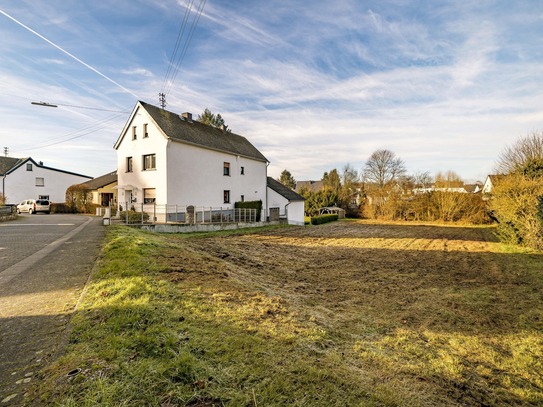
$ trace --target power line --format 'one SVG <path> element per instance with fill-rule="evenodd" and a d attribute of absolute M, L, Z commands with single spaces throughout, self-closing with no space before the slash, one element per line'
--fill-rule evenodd
<path fill-rule="evenodd" d="M 162 95 L 167 83 L 170 76 L 173 65 L 176 58 L 180 42 L 185 30 L 187 21 L 188 21 L 188 17 L 192 9 L 193 1 L 195 0 L 190 0 L 185 11 L 185 14 L 177 36 L 176 42 L 169 61 L 167 71 L 165 75 L 161 90 Z"/>
<path fill-rule="evenodd" d="M 171 90 L 186 54 L 189 46 L 202 13 L 206 2 L 206 0 L 201 0 L 198 7 L 187 36 L 182 47 L 181 52 L 177 58 L 177 60 L 174 64 L 174 55 L 176 55 L 179 47 L 179 41 L 180 37 L 178 34 L 178 40 L 174 49 L 175 49 L 170 62 L 168 72 L 164 82 L 162 93 L 167 94 Z M 184 33 L 186 26 L 186 17 L 180 30 L 180 36 Z M 193 0 L 191 0 L 187 9 L 189 13 L 192 9 Z M 187 17 L 188 13 L 184 16 Z"/>
<path fill-rule="evenodd" d="M 26 151 L 38 149 L 47 147 L 59 144 L 79 138 L 97 131 L 102 129 L 108 126 L 110 122 L 115 120 L 123 116 L 125 114 L 116 114 L 110 117 L 67 133 L 63 135 L 44 140 L 41 144 L 38 145 L 34 144 L 30 147 L 25 148 L 17 149 L 17 151 Z"/>

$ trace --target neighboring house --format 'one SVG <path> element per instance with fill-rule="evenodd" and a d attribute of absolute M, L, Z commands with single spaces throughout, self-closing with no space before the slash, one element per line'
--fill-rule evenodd
<path fill-rule="evenodd" d="M 42 162 L 36 162 L 31 157 L 23 158 L 0 157 L 0 178 L 2 178 L 2 189 L 0 193 L 7 198 L 5 203 L 16 204 L 26 199 L 47 199 L 52 202 L 59 203 L 65 202 L 65 194 L 68 187 L 74 184 L 79 184 L 92 179 L 92 177 L 71 172 L 44 166 Z"/>
<path fill-rule="evenodd" d="M 414 188 L 411 192 L 416 195 L 418 194 L 434 192 L 442 192 L 465 193 L 477 193 L 481 192 L 481 185 L 475 184 L 467 184 L 457 187 L 434 187 L 434 186 L 423 188 Z"/>
<path fill-rule="evenodd" d="M 491 193 L 493 188 L 500 179 L 504 177 L 504 175 L 488 175 L 483 185 L 483 186 L 482 190 L 483 194 L 489 194 Z"/>
<path fill-rule="evenodd" d="M 270 213 L 270 220 L 275 220 L 275 217 L 286 218 L 289 224 L 298 225 L 304 225 L 304 211 L 305 199 L 294 191 L 271 177 L 267 177 L 268 197 L 268 205 Z"/>
<path fill-rule="evenodd" d="M 82 184 L 92 192 L 92 203 L 106 207 L 111 205 L 116 206 L 117 204 L 117 170 L 93 179 Z"/>
<path fill-rule="evenodd" d="M 316 192 L 324 188 L 324 183 L 321 179 L 321 181 L 314 181 L 310 180 L 308 181 L 297 181 L 296 183 L 295 192 L 299 193 L 306 189 L 312 192 Z"/>
<path fill-rule="evenodd" d="M 221 129 L 206 125 L 192 119 L 192 115 L 188 112 L 181 115 L 138 101 L 135 106 L 114 147 L 117 153 L 118 202 L 121 207 L 133 206 L 137 211 L 141 204 L 172 205 L 232 209 L 236 201 L 262 201 L 265 214 L 268 215 L 266 198 L 267 186 L 267 167 L 269 163 L 265 156 L 244 137 Z"/>

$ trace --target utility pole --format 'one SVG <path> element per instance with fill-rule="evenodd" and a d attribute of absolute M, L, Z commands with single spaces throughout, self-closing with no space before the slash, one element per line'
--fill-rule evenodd
<path fill-rule="evenodd" d="M 3 148 L 4 152 L 4 156 L 7 157 L 8 157 L 9 149 L 8 147 L 5 147 Z"/>
<path fill-rule="evenodd" d="M 164 109 L 166 106 L 166 95 L 163 93 L 159 93 L 159 103 L 162 109 Z"/>

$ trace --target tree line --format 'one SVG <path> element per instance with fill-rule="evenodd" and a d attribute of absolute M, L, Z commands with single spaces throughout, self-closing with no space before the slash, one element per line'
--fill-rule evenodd
<path fill-rule="evenodd" d="M 499 236 L 510 243 L 519 243 L 539 249 L 543 248 L 543 132 L 535 132 L 520 139 L 513 145 L 504 149 L 497 162 L 496 169 L 498 181 L 489 197 L 481 193 L 458 193 L 465 183 L 454 171 L 441 172 L 432 177 L 428 172 L 407 174 L 405 163 L 390 150 L 383 149 L 377 150 L 370 155 L 359 173 L 348 163 L 339 172 L 336 168 L 324 173 L 321 179 L 321 188 L 314 190 L 308 187 L 299 188 L 297 192 L 306 199 L 306 216 L 315 216 L 322 207 L 335 206 L 343 208 L 349 217 L 361 217 L 370 219 L 460 222 L 480 224 L 497 222 Z M 296 180 L 286 168 L 281 174 L 278 181 L 295 190 Z"/>

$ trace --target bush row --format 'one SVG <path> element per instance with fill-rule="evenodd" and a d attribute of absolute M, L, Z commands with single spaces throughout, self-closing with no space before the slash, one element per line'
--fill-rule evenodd
<path fill-rule="evenodd" d="M 317 225 L 335 221 L 339 220 L 338 219 L 338 215 L 336 214 L 326 214 L 317 216 L 311 218 L 311 224 L 313 225 Z"/>

